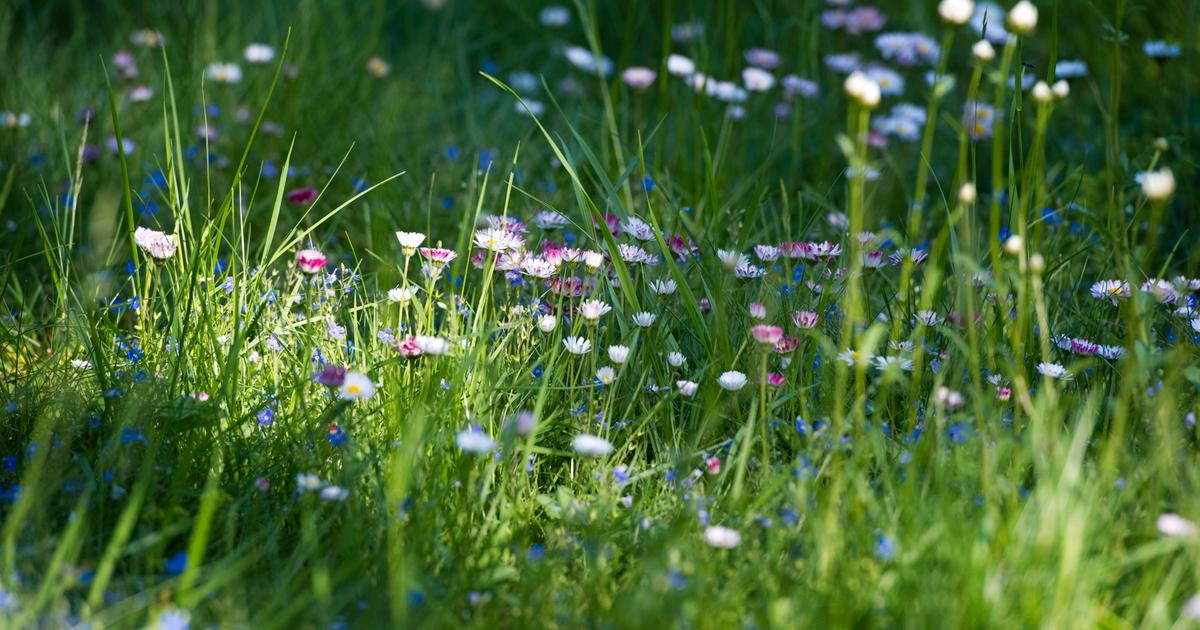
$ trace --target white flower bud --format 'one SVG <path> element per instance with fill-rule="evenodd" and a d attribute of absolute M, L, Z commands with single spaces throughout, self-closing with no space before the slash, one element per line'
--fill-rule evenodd
<path fill-rule="evenodd" d="M 844 83 L 844 88 L 847 94 L 862 105 L 868 108 L 873 108 L 878 105 L 881 97 L 881 93 L 879 84 L 861 72 L 855 71 L 848 76 Z"/>
<path fill-rule="evenodd" d="M 977 198 L 977 190 L 975 184 L 971 182 L 966 182 L 961 186 L 959 193 L 959 201 L 965 205 L 973 204 Z"/>
<path fill-rule="evenodd" d="M 1141 183 L 1143 194 L 1149 199 L 1153 201 L 1163 201 L 1167 199 L 1174 193 L 1175 187 L 1175 180 L 1172 171 L 1165 167 L 1156 171 L 1150 171 L 1141 174 Z"/>
<path fill-rule="evenodd" d="M 981 39 L 972 46 L 972 55 L 978 60 L 982 62 L 989 62 L 994 60 L 996 54 L 993 46 L 987 39 Z"/>
<path fill-rule="evenodd" d="M 1011 255 L 1019 255 L 1023 249 L 1024 245 L 1022 237 L 1018 235 L 1012 235 L 1005 241 L 1004 246 L 1005 252 Z"/>
<path fill-rule="evenodd" d="M 938 13 L 942 20 L 949 24 L 956 25 L 962 25 L 968 23 L 974 12 L 974 2 L 971 0 L 942 0 L 938 6 Z"/>
<path fill-rule="evenodd" d="M 1038 81 L 1032 89 L 1031 94 L 1034 100 L 1040 104 L 1044 104 L 1049 102 L 1055 97 L 1049 85 L 1042 81 Z"/>
<path fill-rule="evenodd" d="M 1009 12 L 1007 18 L 1007 23 L 1009 28 L 1016 33 L 1020 35 L 1030 35 L 1036 27 L 1038 19 L 1038 9 L 1028 0 L 1020 0 Z"/>

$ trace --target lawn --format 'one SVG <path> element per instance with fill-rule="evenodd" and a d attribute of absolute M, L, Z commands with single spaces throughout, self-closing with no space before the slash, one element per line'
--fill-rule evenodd
<path fill-rule="evenodd" d="M 27 628 L 808 628 L 1200 628 L 1200 247 L 1194 227 L 1200 211 L 1200 0 L 878 1 L 835 0 L 471 1 L 13 0 L 0 14 L 0 516 L 0 627 Z"/>

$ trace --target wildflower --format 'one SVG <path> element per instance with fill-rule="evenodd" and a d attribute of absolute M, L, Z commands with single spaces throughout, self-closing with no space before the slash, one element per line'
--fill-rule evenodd
<path fill-rule="evenodd" d="M 741 534 L 737 531 L 728 527 L 716 525 L 706 527 L 704 531 L 704 538 L 706 543 L 711 547 L 721 549 L 730 549 L 735 548 L 741 544 L 742 540 Z"/>
<path fill-rule="evenodd" d="M 872 358 L 877 370 L 884 372 L 893 367 L 897 367 L 900 371 L 911 371 L 913 366 L 912 360 L 897 356 L 878 355 Z"/>
<path fill-rule="evenodd" d="M 721 467 L 721 460 L 716 455 L 705 459 L 705 468 L 710 475 L 716 475 L 720 473 Z"/>
<path fill-rule="evenodd" d="M 1140 290 L 1153 296 L 1162 304 L 1173 304 L 1177 302 L 1179 297 L 1175 288 L 1171 283 L 1161 279 L 1152 279 L 1146 281 L 1140 286 Z"/>
<path fill-rule="evenodd" d="M 517 234 L 506 229 L 486 228 L 476 232 L 474 236 L 474 241 L 477 246 L 483 249 L 494 252 L 501 252 L 520 248 L 524 243 L 524 239 Z"/>
<path fill-rule="evenodd" d="M 259 43 L 251 43 L 244 49 L 244 57 L 248 63 L 266 63 L 271 61 L 275 56 L 275 52 L 274 48 L 268 45 Z"/>
<path fill-rule="evenodd" d="M 453 261 L 457 256 L 455 251 L 438 247 L 430 248 L 419 248 L 420 254 L 432 264 L 437 267 L 445 265 Z"/>
<path fill-rule="evenodd" d="M 613 62 L 608 58 L 603 56 L 597 57 L 590 51 L 584 48 L 577 46 L 567 46 L 564 50 L 564 55 L 570 63 L 580 70 L 593 73 L 598 72 L 602 75 L 608 76 L 612 71 Z"/>
<path fill-rule="evenodd" d="M 666 279 L 662 280 L 654 280 L 649 283 L 650 288 L 656 295 L 664 296 L 673 294 L 677 289 L 677 283 L 672 279 Z"/>
<path fill-rule="evenodd" d="M 1060 100 L 1066 99 L 1069 95 L 1070 89 L 1069 85 L 1066 80 L 1060 79 L 1051 86 L 1051 89 L 1055 97 Z"/>
<path fill-rule="evenodd" d="M 368 59 L 366 66 L 368 73 L 377 78 L 383 78 L 390 74 L 391 66 L 387 61 L 377 56 L 374 56 Z"/>
<path fill-rule="evenodd" d="M 436 336 L 428 336 L 420 335 L 415 337 L 415 344 L 423 354 L 433 356 L 439 356 L 447 353 L 450 348 L 450 342 L 444 338 Z"/>
<path fill-rule="evenodd" d="M 1073 374 L 1060 364 L 1054 363 L 1040 362 L 1036 368 L 1038 373 L 1052 379 L 1059 379 L 1068 381 L 1073 379 Z"/>
<path fill-rule="evenodd" d="M 579 305 L 581 315 L 588 323 L 595 324 L 601 316 L 611 311 L 611 306 L 604 302 L 599 300 L 586 300 Z"/>
<path fill-rule="evenodd" d="M 1131 295 L 1131 291 L 1127 282 L 1120 280 L 1104 280 L 1094 283 L 1090 288 L 1090 293 L 1093 298 L 1098 299 L 1107 299 L 1111 301 L 1113 305 L 1117 305 L 1117 300 L 1123 298 L 1129 298 Z"/>
<path fill-rule="evenodd" d="M 388 290 L 387 295 L 389 301 L 402 304 L 411 301 L 417 292 L 418 291 L 417 287 L 409 285 L 411 286 L 398 287 Z"/>
<path fill-rule="evenodd" d="M 731 269 L 735 268 L 742 265 L 749 265 L 750 261 L 749 257 L 734 250 L 728 250 L 718 249 L 717 253 L 718 257 L 722 264 Z"/>
<path fill-rule="evenodd" d="M 959 188 L 959 201 L 965 205 L 971 205 L 976 201 L 977 195 L 977 190 L 975 184 L 971 182 L 966 182 Z"/>
<path fill-rule="evenodd" d="M 843 54 L 835 54 L 827 55 L 824 60 L 826 65 L 835 72 L 846 73 L 850 73 L 856 70 L 862 65 L 858 53 L 845 53 Z"/>
<path fill-rule="evenodd" d="M 629 356 L 630 352 L 630 348 L 623 345 L 613 345 L 608 347 L 608 356 L 612 362 L 619 365 L 625 363 Z"/>
<path fill-rule="evenodd" d="M 287 202 L 299 205 L 307 205 L 312 203 L 316 198 L 318 194 L 317 188 L 309 187 L 302 187 L 289 191 L 286 195 Z"/>
<path fill-rule="evenodd" d="M 848 366 L 863 365 L 875 358 L 869 353 L 865 353 L 852 349 L 847 349 L 838 354 L 837 358 Z"/>
<path fill-rule="evenodd" d="M 986 139 L 992 137 L 995 120 L 995 111 L 993 107 L 981 102 L 969 102 L 964 105 L 964 123 L 968 130 L 969 135 L 974 139 Z"/>
<path fill-rule="evenodd" d="M 1172 171 L 1165 167 L 1158 170 L 1146 172 L 1140 174 L 1140 180 L 1142 191 L 1146 198 L 1152 201 L 1164 201 L 1170 197 L 1174 192 L 1175 188 L 1175 180 Z"/>
<path fill-rule="evenodd" d="M 606 366 L 600 368 L 596 371 L 595 378 L 598 385 L 608 385 L 615 381 L 615 371 L 612 367 Z"/>
<path fill-rule="evenodd" d="M 886 33 L 876 37 L 875 44 L 884 59 L 894 60 L 902 66 L 912 66 L 920 64 L 932 64 L 937 61 L 941 53 L 940 46 L 927 36 L 921 33 Z"/>
<path fill-rule="evenodd" d="M 1143 46 L 1143 52 L 1148 56 L 1155 59 L 1167 59 L 1179 57 L 1181 53 L 1181 46 L 1177 43 L 1160 40 L 1151 40 L 1145 42 Z"/>
<path fill-rule="evenodd" d="M 677 368 L 683 365 L 687 361 L 687 357 L 683 353 L 673 351 L 667 354 L 667 360 L 669 365 Z"/>
<path fill-rule="evenodd" d="M 642 247 L 636 245 L 621 243 L 618 247 L 618 252 L 622 260 L 626 262 L 653 265 L 658 264 L 658 258 L 648 252 Z"/>
<path fill-rule="evenodd" d="M 670 54 L 667 60 L 667 68 L 669 73 L 675 76 L 686 77 L 694 74 L 696 70 L 694 62 L 690 59 L 684 56 L 676 54 Z"/>
<path fill-rule="evenodd" d="M 7 111 L 0 113 L 0 127 L 11 129 L 22 127 L 27 127 L 31 122 L 31 118 L 29 114 L 25 113 L 15 113 Z"/>
<path fill-rule="evenodd" d="M 935 326 L 943 322 L 942 317 L 935 312 L 930 310 L 918 310 L 913 317 L 914 324 L 920 323 L 926 326 Z"/>
<path fill-rule="evenodd" d="M 1004 251 L 1009 254 L 1015 256 L 1019 255 L 1023 251 L 1024 247 L 1023 238 L 1018 235 L 1012 235 L 1005 240 L 1004 245 Z"/>
<path fill-rule="evenodd" d="M 570 23 L 571 17 L 570 9 L 557 5 L 552 5 L 543 8 L 539 15 L 539 20 L 542 25 L 548 28 L 561 28 Z"/>
<path fill-rule="evenodd" d="M 190 627 L 191 616 L 188 611 L 173 608 L 169 608 L 164 610 L 158 615 L 155 626 L 156 630 L 188 630 Z"/>
<path fill-rule="evenodd" d="M 128 94 L 131 102 L 147 102 L 153 95 L 153 89 L 145 85 L 139 85 L 131 88 Z"/>
<path fill-rule="evenodd" d="M 629 67 L 622 72 L 621 78 L 626 84 L 635 89 L 644 89 L 652 85 L 656 78 L 657 74 L 654 70 L 644 67 Z"/>
<path fill-rule="evenodd" d="M 164 40 L 161 34 L 157 31 L 150 29 L 137 29 L 131 35 L 131 42 L 137 45 L 148 47 L 154 47 L 162 45 Z"/>
<path fill-rule="evenodd" d="M 455 442 L 458 448 L 465 453 L 477 455 L 488 453 L 495 449 L 496 444 L 493 439 L 477 427 L 470 427 L 459 432 L 455 438 Z"/>
<path fill-rule="evenodd" d="M 240 82 L 242 78 L 242 72 L 239 65 L 232 63 L 215 62 L 207 66 L 204 73 L 205 78 L 212 81 L 220 83 L 235 84 Z"/>
<path fill-rule="evenodd" d="M 765 269 L 746 262 L 735 267 L 734 272 L 735 277 L 746 279 L 751 278 L 758 278 L 766 275 L 766 271 Z"/>
<path fill-rule="evenodd" d="M 327 265 L 327 259 L 325 255 L 318 250 L 312 249 L 302 249 L 297 252 L 296 257 L 296 261 L 301 271 L 307 274 L 315 274 L 320 272 Z"/>
<path fill-rule="evenodd" d="M 178 237 L 144 227 L 140 227 L 135 230 L 134 240 L 139 249 L 156 260 L 160 261 L 169 259 L 174 255 L 178 246 Z"/>
<path fill-rule="evenodd" d="M 301 473 L 296 476 L 297 482 L 297 492 L 315 491 L 324 486 L 324 482 L 316 475 L 311 473 Z"/>
<path fill-rule="evenodd" d="M 403 358 L 412 358 L 419 357 L 422 353 L 422 351 L 418 345 L 414 335 L 408 335 L 397 344 L 397 348 Z"/>
<path fill-rule="evenodd" d="M 763 262 L 771 262 L 776 260 L 780 256 L 781 252 L 779 247 L 767 245 L 756 245 L 754 248 L 755 255 Z"/>
<path fill-rule="evenodd" d="M 334 485 L 330 485 L 321 489 L 318 495 L 320 499 L 327 501 L 344 501 L 349 495 L 349 489 Z"/>
<path fill-rule="evenodd" d="M 783 336 L 783 330 L 780 326 L 762 325 L 756 325 L 751 328 L 751 333 L 755 340 L 761 344 L 773 346 L 780 342 Z"/>
<path fill-rule="evenodd" d="M 586 267 L 593 272 L 598 270 L 603 266 L 604 260 L 604 255 L 599 252 L 588 250 L 583 252 L 582 257 Z"/>
<path fill-rule="evenodd" d="M 880 559 L 884 561 L 890 561 L 895 555 L 897 546 L 895 540 L 883 533 L 877 530 L 876 532 L 875 555 Z"/>
<path fill-rule="evenodd" d="M 1054 95 L 1049 85 L 1043 81 L 1038 81 L 1033 87 L 1031 93 L 1034 100 L 1039 103 L 1044 104 L 1053 100 Z"/>
<path fill-rule="evenodd" d="M 936 391 L 934 397 L 935 404 L 943 407 L 949 411 L 953 411 L 961 407 L 965 402 L 964 398 L 961 393 L 944 386 L 940 386 Z"/>
<path fill-rule="evenodd" d="M 1197 531 L 1197 527 L 1194 523 L 1183 517 L 1177 514 L 1171 513 L 1164 513 L 1158 517 L 1156 525 L 1160 533 L 1169 537 L 1189 537 L 1195 535 Z"/>
<path fill-rule="evenodd" d="M 569 353 L 576 355 L 582 355 L 588 353 L 591 349 L 592 345 L 591 341 L 585 338 L 576 336 L 570 336 L 563 339 L 564 346 Z"/>
<path fill-rule="evenodd" d="M 910 250 L 906 249 L 899 249 L 889 257 L 889 261 L 894 265 L 902 265 L 906 260 L 911 261 L 913 265 L 918 265 L 922 264 L 927 260 L 928 256 L 927 252 L 919 248 Z"/>
<path fill-rule="evenodd" d="M 581 455 L 591 457 L 600 457 L 610 454 L 614 449 L 613 445 L 607 440 L 601 437 L 587 434 L 579 434 L 574 437 L 572 441 L 572 447 L 575 452 Z"/>
<path fill-rule="evenodd" d="M 881 86 L 861 71 L 853 71 L 844 82 L 844 88 L 848 96 L 863 106 L 872 109 L 878 105 L 881 97 Z"/>
<path fill-rule="evenodd" d="M 343 382 L 340 388 L 339 397 L 344 400 L 363 400 L 371 398 L 375 393 L 376 387 L 373 381 L 366 375 L 362 373 L 353 371 L 348 371 L 345 375 Z"/>
<path fill-rule="evenodd" d="M 524 436 L 529 434 L 533 429 L 535 425 L 535 419 L 533 413 L 529 411 L 523 410 L 516 414 L 505 419 L 502 425 L 507 428 L 511 427 L 519 435 Z"/>
<path fill-rule="evenodd" d="M 346 379 L 347 371 L 345 367 L 334 365 L 327 365 L 314 373 L 313 378 L 315 382 L 326 387 L 341 387 Z"/>
<path fill-rule="evenodd" d="M 1186 602 L 1182 612 L 1182 616 L 1192 621 L 1200 621 L 1200 593 L 1192 597 Z"/>
<path fill-rule="evenodd" d="M 942 0 L 938 6 L 938 13 L 943 21 L 949 24 L 960 26 L 966 24 L 970 19 L 974 12 L 974 2 L 971 0 Z"/>
<path fill-rule="evenodd" d="M 747 374 L 734 370 L 723 372 L 718 378 L 718 383 L 722 389 L 729 391 L 737 391 L 743 388 L 747 382 Z"/>
<path fill-rule="evenodd" d="M 1006 23 L 1009 29 L 1020 35 L 1030 35 L 1035 28 L 1038 20 L 1038 9 L 1028 0 L 1021 0 L 1008 12 Z"/>
<path fill-rule="evenodd" d="M 694 395 L 698 389 L 698 384 L 692 381 L 686 380 L 676 380 L 676 386 L 682 396 L 689 397 Z"/>
<path fill-rule="evenodd" d="M 817 326 L 819 320 L 819 316 L 816 312 L 810 311 L 797 311 L 793 313 L 792 320 L 794 324 L 799 328 L 806 329 L 811 329 Z"/>
<path fill-rule="evenodd" d="M 401 246 L 405 256 L 410 256 L 414 254 L 426 238 L 424 234 L 415 232 L 396 231 L 395 234 Z"/>
<path fill-rule="evenodd" d="M 781 79 L 781 85 L 784 91 L 784 95 L 789 99 L 795 95 L 808 99 L 815 98 L 819 93 L 819 88 L 815 82 L 795 75 L 787 75 Z"/>
<path fill-rule="evenodd" d="M 632 318 L 635 325 L 643 328 L 647 328 L 653 325 L 657 318 L 655 314 L 648 312 L 637 312 Z"/>
<path fill-rule="evenodd" d="M 755 67 L 744 68 L 742 74 L 743 82 L 747 90 L 755 92 L 764 92 L 769 90 L 774 86 L 775 80 L 774 76 L 765 70 Z"/>

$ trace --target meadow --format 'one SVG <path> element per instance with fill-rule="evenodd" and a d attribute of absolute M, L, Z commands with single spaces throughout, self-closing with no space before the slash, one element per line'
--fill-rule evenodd
<path fill-rule="evenodd" d="M 1200 626 L 1200 432 L 1200 249 L 1197 242 L 1200 2 L 1193 0 L 894 1 L 784 0 L 285 2 L 12 1 L 0 13 L 0 491 L 0 628 L 540 628 L 1184 628 Z"/>

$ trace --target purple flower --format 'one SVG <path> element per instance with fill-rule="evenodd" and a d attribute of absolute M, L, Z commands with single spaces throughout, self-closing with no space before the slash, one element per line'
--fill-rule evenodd
<path fill-rule="evenodd" d="M 336 365 L 326 365 L 321 369 L 314 372 L 313 378 L 318 383 L 327 387 L 340 387 L 343 383 L 345 379 L 347 371 L 345 367 Z"/>

